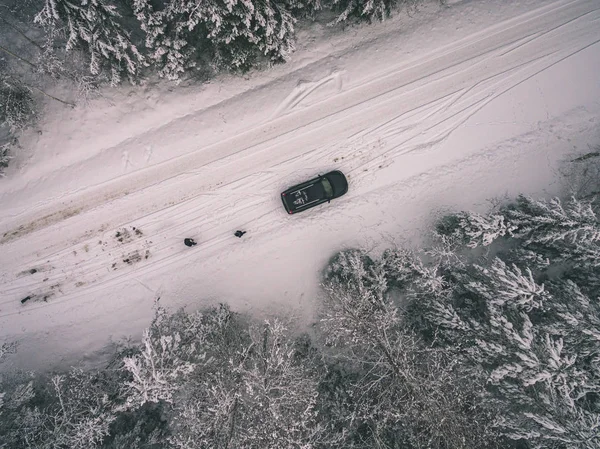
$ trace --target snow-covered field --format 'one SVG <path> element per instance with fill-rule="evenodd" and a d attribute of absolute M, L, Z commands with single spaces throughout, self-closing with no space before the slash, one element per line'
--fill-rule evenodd
<path fill-rule="evenodd" d="M 321 269 L 336 250 L 352 246 L 375 248 L 382 245 L 419 243 L 436 211 L 451 208 L 486 210 L 492 197 L 522 193 L 550 195 L 559 189 L 555 172 L 560 161 L 600 141 L 600 2 L 596 1 L 454 1 L 444 8 L 432 3 L 413 16 L 400 15 L 384 23 L 336 31 L 317 24 L 300 31 L 297 52 L 289 64 L 243 78 L 223 77 L 205 86 L 165 89 L 164 84 L 121 89 L 71 111 L 49 104 L 43 124 L 22 139 L 25 149 L 0 183 L 0 338 L 22 341 L 14 363 L 23 368 L 49 367 L 87 357 L 93 360 L 107 343 L 127 336 L 138 337 L 151 318 L 156 297 L 163 306 L 196 308 L 213 301 L 227 301 L 235 309 L 263 315 L 282 312 L 296 316 L 300 324 L 312 321 Z M 292 184 L 337 167 L 349 176 L 350 192 L 339 200 L 296 216 L 287 216 L 278 193 Z M 191 249 L 183 246 L 183 237 L 193 237 L 200 243 Z M 237 228 L 249 232 L 240 240 L 232 235 Z"/>

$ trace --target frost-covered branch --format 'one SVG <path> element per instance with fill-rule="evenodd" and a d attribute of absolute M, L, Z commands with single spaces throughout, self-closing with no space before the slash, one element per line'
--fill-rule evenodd
<path fill-rule="evenodd" d="M 67 0 L 45 0 L 44 7 L 36 16 L 34 21 L 48 29 L 50 34 L 56 34 L 53 30 L 64 29 L 66 34 L 65 50 L 69 52 L 79 47 L 86 51 L 89 59 L 89 70 L 92 75 L 99 75 L 105 67 L 110 74 L 110 80 L 112 85 L 120 84 L 122 75 L 126 74 L 131 82 L 135 82 L 139 75 L 140 70 L 145 63 L 145 59 L 129 38 L 129 34 L 118 21 L 120 17 L 116 7 L 105 0 L 89 0 L 78 4 Z"/>

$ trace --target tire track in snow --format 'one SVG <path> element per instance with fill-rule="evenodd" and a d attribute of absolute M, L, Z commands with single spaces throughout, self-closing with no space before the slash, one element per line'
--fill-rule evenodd
<path fill-rule="evenodd" d="M 262 235 L 273 233 L 277 234 L 285 226 L 301 227 L 314 222 L 326 222 L 334 215 L 344 214 L 347 209 L 352 207 L 355 201 L 340 202 L 337 208 L 323 208 L 318 215 L 298 215 L 293 221 L 279 220 L 273 220 L 272 209 L 254 219 L 258 223 Z M 452 164 L 434 168 L 402 180 L 398 180 L 394 185 L 405 192 L 410 191 L 414 186 L 424 184 L 426 179 L 435 180 L 439 175 L 459 170 L 462 164 L 466 162 L 477 165 L 474 161 L 487 158 L 489 150 L 482 153 L 477 153 L 455 161 Z M 160 266 L 150 267 L 145 267 L 141 270 L 136 270 L 136 276 L 147 275 L 167 267 L 175 267 L 187 264 L 194 259 L 193 252 L 186 251 L 178 257 L 167 257 Z M 204 251 L 203 255 L 210 258 L 223 249 L 222 244 L 223 240 L 216 236 L 203 244 Z M 89 290 L 90 293 L 97 292 L 107 287 L 115 287 L 130 282 L 132 278 L 124 274 L 112 279 L 102 286 L 95 286 Z M 374 185 L 372 189 L 355 194 L 353 198 L 365 202 L 372 201 L 373 194 L 383 189 L 388 190 L 389 185 Z M 73 296 L 66 296 L 51 304 L 45 304 L 38 307 L 31 307 L 26 310 L 31 311 L 73 300 Z M 512 141 L 507 144 L 514 147 L 520 144 Z M 1 316 L 11 316 L 20 312 L 13 312 Z M 525 137 L 518 140 L 527 142 L 529 138 Z"/>
<path fill-rule="evenodd" d="M 231 232 L 221 232 L 223 221 L 230 221 L 232 218 L 216 213 L 216 206 L 226 198 L 227 190 L 223 188 L 219 195 L 195 208 L 190 208 L 189 203 L 198 199 L 191 200 L 168 209 L 170 226 L 161 225 L 160 218 L 153 215 L 148 217 L 150 223 L 140 220 L 126 224 L 119 229 L 108 231 L 101 237 L 102 245 L 97 244 L 98 238 L 89 239 L 77 245 L 47 256 L 30 264 L 31 268 L 43 266 L 49 267 L 72 266 L 69 271 L 53 268 L 38 270 L 38 277 L 43 276 L 46 280 L 42 284 L 31 277 L 16 276 L 12 286 L 2 289 L 2 296 L 7 299 L 0 300 L 0 306 L 14 302 L 14 297 L 19 295 L 21 291 L 29 291 L 28 295 L 43 297 L 48 291 L 48 285 L 59 285 L 63 294 L 84 290 L 79 287 L 101 281 L 113 272 L 114 264 L 119 265 L 115 278 L 126 277 L 133 271 L 144 265 L 162 264 L 168 259 L 182 257 L 182 252 L 186 253 L 186 249 L 180 246 L 184 236 L 196 236 L 194 232 L 181 232 L 187 228 L 192 229 L 202 222 L 202 235 L 208 235 L 211 241 L 216 239 L 220 242 L 231 239 Z M 258 205 L 264 202 L 263 198 L 257 196 L 254 200 L 246 201 L 243 207 L 236 208 L 234 214 L 241 214 L 247 220 L 240 225 L 245 225 L 254 220 Z M 114 243 L 114 234 L 122 228 L 138 229 L 145 235 L 140 239 L 133 239 L 125 244 Z M 123 266 L 122 260 L 130 254 L 147 249 L 151 252 L 148 259 L 130 266 Z M 244 185 L 245 179 L 230 182 L 231 186 Z M 171 237 L 176 232 L 179 237 L 175 245 Z M 200 244 L 194 250 L 203 248 L 201 239 Z M 150 245 L 144 244 L 151 238 Z M 110 246 L 105 246 L 106 242 L 111 242 Z M 235 203 L 226 208 L 235 207 Z M 166 252 L 167 256 L 159 257 Z M 269 208 L 268 214 L 274 210 Z M 83 282 L 78 287 L 77 282 Z"/>
<path fill-rule="evenodd" d="M 62 260 L 62 255 L 61 258 Z M 47 261 L 50 262 L 52 261 Z M 194 219 L 195 219 L 195 218 L 194 217 Z M 89 267 L 88 266 L 88 268 L 89 268 Z"/>
<path fill-rule="evenodd" d="M 129 193 L 154 185 L 161 180 L 176 176 L 190 167 L 197 167 L 226 156 L 251 149 L 305 127 L 327 121 L 333 117 L 354 108 L 376 102 L 398 90 L 418 81 L 424 81 L 452 68 L 486 55 L 494 54 L 508 42 L 512 42 L 537 31 L 559 28 L 566 22 L 571 22 L 598 9 L 597 1 L 589 0 L 559 2 L 538 10 L 536 15 L 529 14 L 507 22 L 503 28 L 465 39 L 456 50 L 452 48 L 423 57 L 406 66 L 400 66 L 397 71 L 348 91 L 311 107 L 273 120 L 260 127 L 190 154 L 121 177 L 85 190 L 67 200 L 72 204 L 65 208 L 66 197 L 60 204 L 47 205 L 40 210 L 32 210 L 2 224 L 0 244 L 25 235 L 74 215 L 87 211 L 100 204 L 120 198 Z"/>
<path fill-rule="evenodd" d="M 279 106 L 271 116 L 270 120 L 292 112 L 294 109 L 298 108 L 298 105 L 317 90 L 327 84 L 334 83 L 337 91 L 340 92 L 343 86 L 342 73 L 335 71 L 332 74 L 315 82 L 310 82 L 300 81 L 297 86 Z"/>
<path fill-rule="evenodd" d="M 432 80 L 426 77 L 419 78 L 410 85 L 395 89 L 393 96 L 388 94 L 384 102 L 369 105 L 369 109 L 376 112 L 371 119 L 364 109 L 366 103 L 374 103 L 373 97 L 360 103 L 363 107 L 345 117 L 336 117 L 339 111 L 325 116 L 321 121 L 345 122 L 350 120 L 350 125 L 342 126 L 342 131 L 352 131 L 349 136 L 369 141 L 384 140 L 409 132 L 408 136 L 391 148 L 387 145 L 374 145 L 371 149 L 374 155 L 356 156 L 359 163 L 347 172 L 353 175 L 353 188 L 347 199 L 369 193 L 362 185 L 367 178 L 361 172 L 378 164 L 382 158 L 389 157 L 395 158 L 407 152 L 431 147 L 431 142 L 406 146 L 409 142 L 425 132 L 442 127 L 437 133 L 440 139 L 445 138 L 457 126 L 490 101 L 527 79 L 521 75 L 516 84 L 502 79 L 494 83 L 490 82 L 504 73 L 514 72 L 519 75 L 524 71 L 536 69 L 529 78 L 581 49 L 568 52 L 568 48 L 559 53 L 549 54 L 535 60 L 526 53 L 521 55 L 528 45 L 523 44 L 503 55 L 515 58 L 511 66 L 506 59 L 498 62 L 497 66 L 508 65 L 508 69 L 493 74 L 481 81 L 480 74 L 489 72 L 491 68 L 483 63 L 495 60 L 490 55 L 504 52 L 504 48 L 500 47 L 483 59 L 478 56 L 467 61 L 479 61 L 474 64 L 468 62 L 438 71 Z M 206 183 L 185 202 L 173 207 L 180 209 L 184 206 L 199 203 L 190 210 L 174 213 L 174 208 L 165 208 L 129 223 L 144 230 L 144 219 L 156 225 L 156 232 L 147 234 L 154 239 L 189 229 L 207 215 L 212 216 L 201 229 L 208 237 L 202 244 L 201 249 L 208 250 L 222 248 L 226 240 L 231 238 L 228 232 L 219 232 L 220 228 L 238 215 L 248 221 L 259 222 L 261 229 L 273 228 L 288 222 L 275 219 L 273 212 L 282 208 L 269 206 L 274 202 L 257 199 L 237 209 L 235 213 L 227 213 L 227 206 L 218 207 L 228 196 L 224 187 L 229 186 L 234 194 L 244 188 L 253 189 L 263 185 L 265 192 L 272 190 L 267 188 L 278 172 L 285 173 L 286 162 L 300 158 L 322 167 L 327 159 L 331 157 L 331 148 L 327 141 L 320 146 L 307 148 L 298 154 L 297 149 L 303 147 L 297 142 L 305 142 L 307 135 L 314 134 L 327 125 L 321 123 L 317 129 L 303 129 L 295 131 L 296 135 L 284 135 L 267 141 L 271 145 L 251 151 L 245 151 L 241 156 L 247 159 L 260 159 L 271 164 L 269 176 L 251 171 L 245 175 L 243 170 L 229 172 L 238 176 L 230 182 L 217 187 L 216 194 L 208 191 L 210 186 L 218 186 L 218 182 Z M 98 283 L 84 289 L 65 288 L 65 296 L 53 302 L 36 307 L 47 307 L 128 280 L 132 270 L 140 274 L 161 270 L 183 259 L 193 260 L 194 252 L 169 251 L 173 244 L 168 241 L 153 246 L 155 256 L 150 258 L 148 262 L 123 271 L 116 276 L 101 278 L 98 273 L 106 269 L 107 259 L 86 261 L 74 268 L 65 267 L 57 269 L 53 281 L 73 282 L 72 278 L 80 274 L 84 276 L 98 275 Z M 563 48 L 581 41 L 582 36 L 588 39 L 595 32 L 588 27 L 568 28 L 554 37 L 544 45 L 550 48 L 559 41 Z M 40 282 L 26 282 L 21 278 L 16 281 L 3 282 L 2 294 L 16 295 L 24 289 L 33 289 Z M 234 153 L 217 159 L 199 171 L 210 172 L 212 166 L 223 171 L 234 165 L 232 161 L 239 160 L 241 154 Z M 55 253 L 55 258 L 50 260 L 60 265 L 71 251 L 70 247 Z M 281 148 L 295 141 L 296 145 L 289 145 L 297 151 L 285 151 L 274 157 L 274 149 Z M 446 88 L 445 92 L 437 91 L 432 101 L 429 92 L 436 83 Z M 395 112 L 401 104 L 418 105 L 399 114 Z M 168 216 L 173 225 L 165 227 L 160 224 L 161 218 Z M 452 81 L 459 76 L 464 77 L 463 86 L 456 87 Z M 312 217 L 300 217 L 294 224 L 317 220 Z M 388 120 L 385 125 L 364 126 L 382 119 Z M 406 125 L 401 125 L 402 120 L 412 117 L 416 120 Z M 490 94 L 489 89 L 506 88 L 498 94 Z M 4 306 L 14 302 L 15 296 L 4 301 Z M 47 264 L 48 256 L 36 261 Z M 248 177 L 254 177 L 255 181 L 247 185 Z M 554 61 L 550 66 L 545 62 L 548 57 Z M 453 124 L 443 128 L 443 124 L 453 120 Z M 538 64 L 545 63 L 545 68 L 537 69 Z M 345 146 L 349 141 L 342 141 L 339 146 Z M 480 79 L 473 84 L 470 79 Z M 282 217 L 288 217 L 280 210 Z M 355 129 L 365 129 L 357 133 Z M 360 115 L 361 120 L 354 121 Z M 262 165 L 254 164 L 250 168 Z M 113 233 L 117 228 L 107 232 Z"/>

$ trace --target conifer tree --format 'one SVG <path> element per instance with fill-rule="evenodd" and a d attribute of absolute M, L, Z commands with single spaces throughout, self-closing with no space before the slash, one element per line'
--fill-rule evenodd
<path fill-rule="evenodd" d="M 346 22 L 350 20 L 364 20 L 369 21 L 378 20 L 382 21 L 389 17 L 393 9 L 400 3 L 396 0 L 332 0 L 332 8 L 339 13 L 333 23 L 337 24 Z"/>
<path fill-rule="evenodd" d="M 373 259 L 361 251 L 353 250 L 339 253 L 328 268 L 325 285 L 326 295 L 321 322 L 325 344 L 334 348 L 339 372 L 346 373 L 347 380 L 336 388 L 340 391 L 333 396 L 339 403 L 335 416 L 341 421 L 338 425 L 350 433 L 345 447 L 352 447 L 353 438 L 360 438 L 361 445 L 377 447 L 495 447 L 496 442 L 488 413 L 482 406 L 464 407 L 465 403 L 479 403 L 478 395 L 483 391 L 482 377 L 473 370 L 469 372 L 469 382 L 465 383 L 462 370 L 444 350 L 439 350 L 425 343 L 418 333 L 412 330 L 398 301 L 404 296 L 418 302 L 421 294 L 437 295 L 445 289 L 434 268 L 429 270 L 411 251 L 388 250 L 381 259 Z"/>
<path fill-rule="evenodd" d="M 245 70 L 262 61 L 273 63 L 285 61 L 294 49 L 294 26 L 297 17 L 309 15 L 321 6 L 316 0 L 301 1 L 243 0 L 211 0 L 200 2 L 192 0 L 167 0 L 159 10 L 148 0 L 133 0 L 133 8 L 142 28 L 146 33 L 146 45 L 149 50 L 149 59 L 157 66 L 160 75 L 172 80 L 179 80 L 182 75 L 192 68 L 205 65 L 215 70 Z"/>
<path fill-rule="evenodd" d="M 195 54 L 201 49 L 196 49 L 196 41 L 193 27 L 190 29 L 184 19 L 186 14 L 189 15 L 193 6 L 191 2 L 174 1 L 166 2 L 163 9 L 155 9 L 151 0 L 133 0 L 132 5 L 134 13 L 142 29 L 146 34 L 145 43 L 148 52 L 147 58 L 158 70 L 159 75 L 168 79 L 177 81 L 188 70 L 196 66 Z"/>
<path fill-rule="evenodd" d="M 64 448 L 77 449 L 88 449 L 99 448 L 109 433 L 110 424 L 115 421 L 118 404 L 118 381 L 108 373 L 86 373 L 78 369 L 74 369 L 66 373 L 52 376 L 47 383 L 33 377 L 22 379 L 13 383 L 3 396 L 4 403 L 0 409 L 2 416 L 0 420 L 0 434 L 2 443 L 11 448 L 44 449 Z"/>
<path fill-rule="evenodd" d="M 428 294 L 425 290 L 421 298 L 420 306 L 430 333 L 435 333 L 436 339 L 473 367 L 483 367 L 488 374 L 489 389 L 487 401 L 496 404 L 502 412 L 496 422 L 497 428 L 509 438 L 522 441 L 535 448 L 596 448 L 600 443 L 600 405 L 598 393 L 600 389 L 600 305 L 598 271 L 598 219 L 589 204 L 572 197 L 565 205 L 559 200 L 543 201 L 521 196 L 513 203 L 488 216 L 476 216 L 463 212 L 454 219 L 446 217 L 445 222 L 454 224 L 444 229 L 467 237 L 462 239 L 469 247 L 484 244 L 480 236 L 490 229 L 499 229 L 494 223 L 506 223 L 506 231 L 502 240 L 496 237 L 487 241 L 497 245 L 495 257 L 448 270 L 444 275 L 448 288 L 445 295 Z"/>
<path fill-rule="evenodd" d="M 246 326 L 225 306 L 204 313 L 186 314 L 182 312 L 169 316 L 161 312 L 145 335 L 141 353 L 125 359 L 124 366 L 131 375 L 127 387 L 129 408 L 134 409 L 150 402 L 163 402 L 172 434 L 169 441 L 172 447 L 183 449 L 201 447 L 225 448 L 231 447 L 292 448 L 310 447 L 316 441 L 325 441 L 324 429 L 318 425 L 316 407 L 317 395 L 317 378 L 309 360 L 302 360 L 284 326 L 279 321 L 267 322 L 262 326 Z"/>
<path fill-rule="evenodd" d="M 10 131 L 14 132 L 26 126 L 35 115 L 34 104 L 30 90 L 17 80 L 11 77 L 4 75 L 0 75 L 0 126 L 6 126 Z"/>
<path fill-rule="evenodd" d="M 510 205 L 505 209 L 504 213 L 511 227 L 511 234 L 515 237 L 523 240 L 524 246 L 530 246 L 535 244 L 548 245 L 576 244 L 580 242 L 593 243 L 600 240 L 600 224 L 590 204 L 571 197 L 564 206 L 559 198 L 554 198 L 548 201 L 536 200 L 522 195 L 517 198 L 515 203 Z"/>
<path fill-rule="evenodd" d="M 128 33 L 118 21 L 120 16 L 115 5 L 109 3 L 105 0 L 45 0 L 43 9 L 35 16 L 35 22 L 51 30 L 63 29 L 66 36 L 65 50 L 70 51 L 80 47 L 86 53 L 89 60 L 89 70 L 92 75 L 99 75 L 105 68 L 109 73 L 109 77 L 112 85 L 119 84 L 124 73 L 132 83 L 138 78 L 141 68 L 144 64 L 144 58 L 131 41 Z"/>

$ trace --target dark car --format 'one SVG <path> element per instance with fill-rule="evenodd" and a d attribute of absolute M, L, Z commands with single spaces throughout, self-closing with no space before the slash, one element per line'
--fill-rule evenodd
<path fill-rule="evenodd" d="M 313 207 L 344 195 L 348 190 L 348 183 L 343 173 L 337 170 L 335 170 L 285 190 L 281 195 L 282 201 L 286 210 L 290 215 Z"/>

